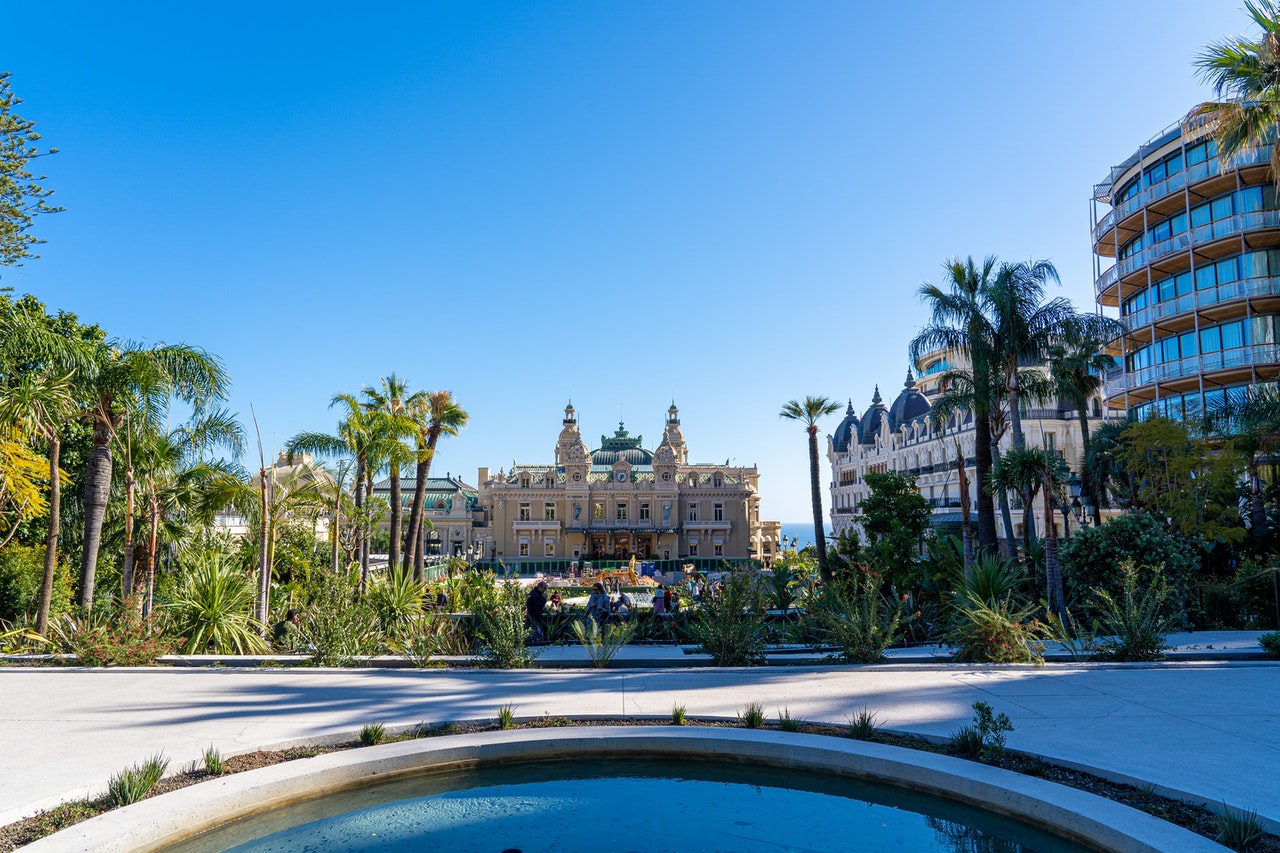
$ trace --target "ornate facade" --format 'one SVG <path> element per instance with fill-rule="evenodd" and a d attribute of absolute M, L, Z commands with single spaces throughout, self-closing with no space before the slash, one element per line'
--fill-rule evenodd
<path fill-rule="evenodd" d="M 644 448 L 642 436 L 631 436 L 621 423 L 613 436 L 601 436 L 599 449 L 589 450 L 580 433 L 574 407 L 567 405 L 552 464 L 531 465 L 513 464 L 511 471 L 479 469 L 479 503 L 485 515 L 485 527 L 474 532 L 481 537 L 486 557 L 510 563 L 563 560 L 638 559 L 670 560 L 772 558 L 778 547 L 780 523 L 759 520 L 758 470 L 754 467 L 690 463 L 677 409 L 674 402 L 668 411 L 661 442 L 653 452 Z"/>
<path fill-rule="evenodd" d="M 909 369 L 904 387 L 889 407 L 884 404 L 877 385 L 870 406 L 859 418 L 850 402 L 846 414 L 833 435 L 828 435 L 828 459 L 832 467 L 831 498 L 831 520 L 836 536 L 858 525 L 861 503 L 871 492 L 864 479 L 867 473 L 902 472 L 916 476 L 919 491 L 934 507 L 933 527 L 958 531 L 962 512 L 958 457 L 963 456 L 970 505 L 976 525 L 977 496 L 974 419 L 970 412 L 958 414 L 936 429 L 930 417 L 933 400 L 940 394 L 940 377 L 957 361 L 937 352 L 919 359 L 920 381 Z M 1074 472 L 1081 470 L 1084 451 L 1077 412 L 1066 401 L 1056 401 L 1043 408 L 1028 408 L 1022 412 L 1022 429 L 1027 447 L 1042 447 L 1056 453 Z M 1090 401 L 1088 413 L 1091 431 L 1103 423 L 1103 404 L 1100 396 Z M 1023 512 L 1013 496 L 1011 511 L 1015 537 L 1022 536 Z M 1034 509 L 1036 532 L 1045 531 L 1042 507 L 1037 499 Z M 1060 515 L 1054 520 L 1059 536 L 1068 535 L 1070 522 Z M 1006 428 L 997 445 L 1002 452 L 1012 446 L 1011 431 Z M 998 537 L 1005 538 L 1005 528 L 997 518 Z"/>

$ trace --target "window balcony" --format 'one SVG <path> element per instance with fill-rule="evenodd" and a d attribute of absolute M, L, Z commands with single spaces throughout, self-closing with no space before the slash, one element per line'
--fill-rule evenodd
<path fill-rule="evenodd" d="M 1110 397 L 1130 390 L 1159 382 L 1255 365 L 1280 363 L 1280 344 L 1259 344 L 1212 352 L 1162 363 L 1128 372 L 1117 370 L 1108 372 L 1106 383 L 1106 395 Z"/>
<path fill-rule="evenodd" d="M 1100 275 L 1095 283 L 1095 295 L 1099 298 L 1121 278 L 1149 264 L 1192 247 L 1203 246 L 1230 237 L 1259 230 L 1280 228 L 1280 210 L 1260 210 L 1237 214 L 1194 227 L 1187 231 L 1155 244 L 1119 261 Z"/>
<path fill-rule="evenodd" d="M 1131 331 L 1144 327 L 1158 320 L 1190 311 L 1197 308 L 1229 302 L 1240 298 L 1280 295 L 1280 275 L 1239 280 L 1196 291 L 1133 312 L 1121 318 L 1126 330 Z"/>

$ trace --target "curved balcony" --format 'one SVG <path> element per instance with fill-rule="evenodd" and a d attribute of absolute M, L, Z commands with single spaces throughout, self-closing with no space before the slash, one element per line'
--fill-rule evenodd
<path fill-rule="evenodd" d="M 1127 331 L 1133 331 L 1160 319 L 1184 313 L 1193 309 L 1227 302 L 1242 298 L 1280 295 L 1280 276 L 1270 276 L 1238 280 L 1182 295 L 1138 310 L 1120 318 Z"/>
<path fill-rule="evenodd" d="M 1280 344 L 1259 344 L 1213 352 L 1162 363 L 1128 372 L 1118 371 L 1108 373 L 1105 393 L 1109 397 L 1137 388 L 1159 382 L 1259 364 L 1280 364 Z"/>
<path fill-rule="evenodd" d="M 1118 262 L 1112 267 L 1102 273 L 1095 282 L 1095 296 L 1099 298 L 1121 278 L 1159 260 L 1192 247 L 1201 246 L 1229 237 L 1243 233 L 1280 227 L 1280 210 L 1260 210 L 1235 215 L 1199 226 L 1148 247 Z"/>
<path fill-rule="evenodd" d="M 1145 206 L 1185 187 L 1218 175 L 1223 171 L 1219 157 L 1214 157 L 1186 168 L 1175 174 L 1146 188 L 1109 211 L 1093 229 L 1093 239 L 1095 250 L 1102 238 L 1111 227 L 1139 211 Z M 1226 169 L 1240 169 L 1270 162 L 1274 146 L 1270 144 L 1244 151 L 1232 159 Z"/>

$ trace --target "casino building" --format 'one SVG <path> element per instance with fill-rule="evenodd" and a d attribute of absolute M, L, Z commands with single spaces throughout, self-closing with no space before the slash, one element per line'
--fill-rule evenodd
<path fill-rule="evenodd" d="M 961 481 L 958 462 L 961 457 L 975 526 L 977 497 L 974 418 L 970 412 L 961 412 L 936 427 L 931 420 L 932 401 L 939 395 L 941 375 L 954 366 L 965 367 L 943 353 L 924 355 L 915 365 L 920 377 L 909 369 L 901 391 L 887 407 L 877 385 L 869 407 L 859 417 L 850 401 L 844 418 L 827 440 L 827 455 L 833 474 L 830 486 L 830 517 L 835 536 L 857 527 L 861 513 L 860 505 L 871 493 L 864 479 L 868 473 L 905 472 L 915 477 L 919 491 L 934 507 L 933 528 L 958 533 L 961 525 Z M 1066 401 L 1053 401 L 1039 408 L 1027 407 L 1021 414 L 1026 447 L 1042 447 L 1058 455 L 1073 472 L 1081 471 L 1084 453 L 1077 411 Z M 1016 496 L 1010 496 L 1012 528 L 1016 539 L 1023 534 L 1023 510 Z M 1064 536 L 1080 521 L 1066 502 L 1068 513 L 1054 518 L 1059 537 Z M 1089 401 L 1088 418 L 1091 431 L 1104 423 L 1101 396 Z M 1041 535 L 1045 529 L 1041 503 L 1038 499 L 1033 508 L 1036 531 Z M 1012 434 L 1007 428 L 997 444 L 1003 452 L 1012 446 Z M 997 517 L 997 536 L 1006 539 L 1006 529 Z"/>
<path fill-rule="evenodd" d="M 487 467 L 478 470 L 478 504 L 484 514 L 484 525 L 473 531 L 485 557 L 509 564 L 579 560 L 675 560 L 705 563 L 753 558 L 769 562 L 779 547 L 780 523 L 760 521 L 757 467 L 690 463 L 677 408 L 673 402 L 667 413 L 661 441 L 655 450 L 645 449 L 642 436 L 631 436 L 621 422 L 612 436 L 602 435 L 597 449 L 589 450 L 581 434 L 573 405 L 566 406 L 552 464 L 516 464 L 493 475 Z"/>

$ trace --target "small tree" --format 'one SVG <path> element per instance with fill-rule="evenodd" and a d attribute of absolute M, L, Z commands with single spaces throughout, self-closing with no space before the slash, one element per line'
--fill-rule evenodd
<path fill-rule="evenodd" d="M 928 529 L 932 515 L 931 505 L 918 491 L 915 477 L 901 472 L 867 473 L 865 480 L 872 493 L 861 502 L 862 528 L 867 540 L 864 555 L 882 575 L 887 586 L 903 590 L 919 588 L 918 560 L 921 539 Z"/>

